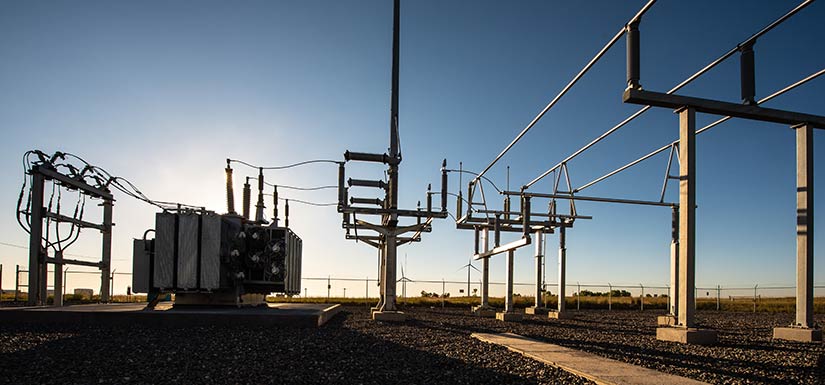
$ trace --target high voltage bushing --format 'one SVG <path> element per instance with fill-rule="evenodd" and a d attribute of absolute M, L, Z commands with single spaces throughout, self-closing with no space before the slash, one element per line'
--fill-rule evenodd
<path fill-rule="evenodd" d="M 265 205 L 264 207 L 264 190 L 263 192 L 264 187 L 264 183 L 263 168 L 259 168 L 258 185 L 258 193 L 259 191 L 258 200 L 256 206 L 256 210 L 255 221 L 259 222 L 263 222 Z"/>
<path fill-rule="evenodd" d="M 442 163 L 442 167 L 441 172 L 442 170 L 441 183 L 441 208 L 443 212 L 447 212 L 447 187 L 448 181 L 447 176 L 446 159 L 444 159 Z"/>
<path fill-rule="evenodd" d="M 344 189 L 345 179 L 345 163 L 341 162 L 343 163 L 339 163 L 338 178 L 338 203 L 339 209 L 346 205 L 345 188 Z"/>
<path fill-rule="evenodd" d="M 640 80 L 640 37 L 639 28 L 640 20 L 637 19 L 627 24 L 626 31 L 627 55 L 627 87 L 630 89 L 641 89 Z"/>
<path fill-rule="evenodd" d="M 432 197 L 431 184 L 428 184 L 427 188 L 426 197 L 426 211 L 431 212 L 432 210 Z"/>
<path fill-rule="evenodd" d="M 522 222 L 523 238 L 529 238 L 531 233 L 530 224 L 531 217 L 530 212 L 531 209 L 530 198 L 529 196 L 523 196 L 521 200 L 522 204 Z"/>
<path fill-rule="evenodd" d="M 229 214 L 235 214 L 234 200 L 233 181 L 233 171 L 230 165 L 230 161 L 231 160 L 227 159 L 226 176 L 226 187 L 227 209 Z"/>
<path fill-rule="evenodd" d="M 741 92 L 741 96 L 743 104 L 750 105 L 756 105 L 755 96 L 755 59 L 753 47 L 755 40 L 751 40 L 741 45 L 738 48 L 740 52 L 740 70 Z"/>
<path fill-rule="evenodd" d="M 251 192 L 251 187 L 249 183 L 249 177 L 246 177 L 245 183 L 243 189 L 243 196 L 242 198 L 243 202 L 242 213 L 243 217 L 248 220 L 250 217 Z"/>
<path fill-rule="evenodd" d="M 277 228 L 278 222 L 278 202 L 279 198 L 278 193 L 277 186 L 273 186 L 273 223 Z"/>
<path fill-rule="evenodd" d="M 462 198 L 462 190 L 459 190 L 459 192 L 457 196 L 456 205 L 456 216 L 459 217 L 462 215 L 462 211 L 463 207 L 462 208 L 463 203 Z"/>

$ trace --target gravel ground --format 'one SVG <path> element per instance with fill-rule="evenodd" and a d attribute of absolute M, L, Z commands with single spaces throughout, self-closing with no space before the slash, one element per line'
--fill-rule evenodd
<path fill-rule="evenodd" d="M 322 328 L 311 329 L 219 326 L 150 328 L 144 327 L 30 325 L 0 325 L 0 383 L 17 384 L 44 383 L 66 384 L 113 383 L 216 383 L 245 384 L 274 383 L 297 384 L 338 383 L 371 384 L 538 384 L 561 383 L 584 384 L 588 381 L 509 351 L 502 347 L 483 343 L 469 337 L 470 332 L 455 322 L 468 318 L 457 311 L 443 313 L 411 309 L 414 319 L 402 324 L 384 324 L 371 321 L 365 307 L 351 307 Z"/>
<path fill-rule="evenodd" d="M 655 338 L 657 312 L 589 310 L 578 312 L 573 320 L 550 320 L 545 317 L 526 315 L 523 323 L 504 323 L 491 319 L 482 319 L 465 316 L 466 311 L 459 309 L 424 309 L 412 312 L 413 316 L 426 322 L 439 322 L 458 333 L 468 333 L 472 331 L 493 332 L 510 332 L 585 351 L 602 356 L 710 383 L 727 384 L 754 383 L 779 384 L 825 384 L 825 343 L 806 344 L 771 340 L 773 326 L 790 325 L 794 315 L 788 314 L 716 312 L 698 312 L 697 326 L 717 330 L 719 334 L 719 344 L 712 346 L 685 345 L 660 341 Z M 817 314 L 816 321 L 819 325 L 825 324 L 825 316 Z"/>
<path fill-rule="evenodd" d="M 306 329 L 227 326 L 150 328 L 144 327 L 13 325 L 0 326 L 0 383 L 18 384 L 39 383 L 352 383 L 452 384 L 505 383 L 509 384 L 584 383 L 588 381 L 491 344 L 483 343 L 469 337 L 472 332 L 511 332 L 635 364 L 712 383 L 825 383 L 825 343 L 805 344 L 771 341 L 772 326 L 790 324 L 792 314 L 698 312 L 699 326 L 718 330 L 721 343 L 711 347 L 693 346 L 656 341 L 655 334 L 657 312 L 619 311 L 581 311 L 571 320 L 555 320 L 527 315 L 522 323 L 508 323 L 469 316 L 466 309 L 416 308 L 405 309 L 411 319 L 401 325 L 372 322 L 365 307 L 347 307 L 345 312 L 320 329 Z M 819 315 L 816 322 L 823 325 L 825 317 Z"/>

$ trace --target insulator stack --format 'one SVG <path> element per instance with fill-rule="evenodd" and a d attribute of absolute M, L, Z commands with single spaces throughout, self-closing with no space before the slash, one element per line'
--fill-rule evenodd
<path fill-rule="evenodd" d="M 251 187 L 249 183 L 249 177 L 247 177 L 243 188 L 243 195 L 242 199 L 243 201 L 242 214 L 244 218 L 248 220 L 250 217 L 251 192 Z"/>
<path fill-rule="evenodd" d="M 227 210 L 228 214 L 236 214 L 234 204 L 233 176 L 233 171 L 230 165 L 230 161 L 231 160 L 227 159 L 226 176 L 226 188 Z"/>

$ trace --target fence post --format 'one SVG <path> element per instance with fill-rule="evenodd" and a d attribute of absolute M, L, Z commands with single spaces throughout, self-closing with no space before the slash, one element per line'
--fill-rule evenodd
<path fill-rule="evenodd" d="M 113 301 L 114 289 L 114 280 L 116 269 L 115 269 L 111 272 L 110 281 L 110 289 L 108 295 L 108 302 L 111 303 L 115 301 Z"/>
<path fill-rule="evenodd" d="M 640 283 L 641 290 L 640 303 L 640 310 L 643 311 L 644 309 L 644 286 Z"/>
<path fill-rule="evenodd" d="M 717 309 L 715 310 L 719 311 L 721 308 L 720 303 L 720 299 L 721 289 L 720 285 L 717 285 L 717 292 L 716 301 Z"/>
<path fill-rule="evenodd" d="M 2 301 L 2 296 L 4 292 L 3 290 L 2 281 L 2 276 L 3 266 L 4 265 L 0 264 L 0 301 Z"/>
<path fill-rule="evenodd" d="M 442 302 L 442 308 L 446 307 L 445 306 L 445 282 L 443 277 L 442 280 L 442 296 L 441 294 Z"/>
<path fill-rule="evenodd" d="M 328 291 L 327 298 L 326 302 L 328 303 L 330 300 L 331 281 L 331 276 L 328 276 Z"/>
<path fill-rule="evenodd" d="M 755 314 L 757 307 L 757 291 L 758 285 L 757 283 L 754 287 L 753 306 L 753 311 Z"/>
<path fill-rule="evenodd" d="M 20 268 L 19 270 L 19 265 L 16 265 L 15 272 L 15 286 L 14 297 L 14 301 L 17 302 L 19 298 L 19 274 Z"/>
<path fill-rule="evenodd" d="M 670 284 L 666 285 L 667 289 L 667 298 L 668 314 L 671 314 L 672 316 L 672 310 L 671 303 L 672 299 L 671 297 Z"/>
<path fill-rule="evenodd" d="M 577 311 L 580 310 L 580 301 L 581 293 L 580 284 L 581 283 L 577 282 Z"/>
<path fill-rule="evenodd" d="M 609 282 L 608 284 L 609 289 L 608 296 L 608 300 L 609 310 L 612 311 L 612 286 Z"/>

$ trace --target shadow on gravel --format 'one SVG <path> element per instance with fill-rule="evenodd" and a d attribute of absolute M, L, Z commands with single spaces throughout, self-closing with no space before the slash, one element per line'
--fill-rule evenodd
<path fill-rule="evenodd" d="M 0 353 L 0 382 L 12 384 L 39 383 L 67 384 L 72 383 L 277 383 L 300 384 L 340 383 L 381 384 L 454 384 L 487 383 L 528 384 L 536 382 L 521 377 L 469 364 L 464 361 L 420 350 L 366 334 L 345 326 L 349 313 L 344 312 L 324 327 L 316 329 L 251 327 L 241 326 L 155 327 L 140 326 L 118 327 L 79 327 L 67 325 L 29 325 L 0 327 L 0 346 L 21 348 L 14 352 Z"/>

